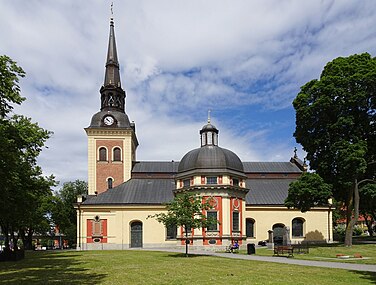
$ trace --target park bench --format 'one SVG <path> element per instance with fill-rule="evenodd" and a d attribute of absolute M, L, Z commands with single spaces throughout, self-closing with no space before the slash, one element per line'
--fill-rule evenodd
<path fill-rule="evenodd" d="M 304 243 L 306 244 L 294 244 L 292 245 L 293 249 L 293 252 L 296 254 L 308 254 L 309 252 L 309 248 L 308 243 Z"/>
<path fill-rule="evenodd" d="M 287 255 L 287 257 L 293 257 L 294 248 L 291 246 L 275 246 L 274 249 L 274 255 L 280 256 L 284 256 Z"/>

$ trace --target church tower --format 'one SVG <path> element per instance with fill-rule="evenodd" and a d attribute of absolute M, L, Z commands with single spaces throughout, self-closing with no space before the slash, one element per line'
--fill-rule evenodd
<path fill-rule="evenodd" d="M 131 177 L 132 162 L 136 160 L 136 150 L 138 143 L 135 131 L 135 124 L 130 122 L 125 110 L 125 100 L 126 94 L 121 85 L 119 65 L 116 46 L 113 17 L 110 20 L 110 30 L 107 57 L 105 68 L 104 84 L 100 89 L 100 95 L 101 107 L 99 112 L 93 115 L 90 126 L 85 129 L 88 139 L 88 194 L 92 195 L 101 193 L 130 179 Z"/>

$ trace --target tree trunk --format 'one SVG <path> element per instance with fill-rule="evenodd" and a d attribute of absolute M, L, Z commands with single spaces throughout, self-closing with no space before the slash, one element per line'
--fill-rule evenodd
<path fill-rule="evenodd" d="M 34 230 L 30 229 L 28 230 L 28 234 L 26 238 L 27 249 L 31 249 L 29 250 L 33 249 L 32 243 L 33 239 L 33 236 Z"/>
<path fill-rule="evenodd" d="M 8 249 L 8 251 L 10 247 L 9 242 L 9 227 L 6 225 L 2 224 L 1 226 L 1 230 L 4 237 L 4 245 L 5 249 Z"/>
<path fill-rule="evenodd" d="M 23 243 L 24 247 L 24 249 L 29 250 L 33 249 L 32 246 L 32 241 L 33 231 L 32 229 L 28 229 L 27 232 L 27 236 L 24 229 L 21 229 L 19 232 L 19 234 Z"/>
<path fill-rule="evenodd" d="M 353 225 L 352 214 L 353 214 L 354 200 L 354 188 L 349 189 L 349 190 L 346 208 L 346 222 L 345 239 L 345 243 L 344 241 L 345 246 L 352 246 Z"/>
<path fill-rule="evenodd" d="M 11 239 L 13 243 L 12 249 L 14 250 L 12 251 L 17 251 L 18 249 L 18 237 L 15 236 L 14 231 L 12 228 L 10 234 L 11 235 Z"/>
<path fill-rule="evenodd" d="M 353 228 L 357 221 L 358 221 L 359 215 L 359 204 L 360 200 L 359 193 L 359 184 L 357 179 L 355 179 L 354 184 L 354 186 L 350 192 L 349 197 L 349 204 L 347 210 L 347 223 L 345 241 L 345 246 L 349 246 L 348 247 L 352 246 L 352 242 Z M 354 208 L 354 215 L 351 214 L 353 213 L 352 208 Z"/>
<path fill-rule="evenodd" d="M 188 229 L 186 225 L 185 229 L 185 233 L 186 237 L 185 242 L 185 250 L 186 248 L 185 253 L 186 257 L 188 257 L 188 241 L 189 243 L 188 236 Z"/>

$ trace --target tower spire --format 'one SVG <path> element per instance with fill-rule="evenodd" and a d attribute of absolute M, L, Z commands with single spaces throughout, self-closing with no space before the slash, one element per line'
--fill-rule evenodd
<path fill-rule="evenodd" d="M 116 110 L 125 113 L 125 91 L 121 88 L 120 71 L 116 45 L 113 15 L 112 6 L 111 4 L 111 9 L 110 28 L 108 48 L 105 68 L 105 72 L 104 83 L 100 90 L 101 96 L 101 111 L 107 110 Z"/>
<path fill-rule="evenodd" d="M 107 56 L 106 67 L 104 85 L 105 86 L 111 85 L 117 87 L 121 87 L 120 76 L 119 65 L 116 46 L 115 36 L 114 25 L 114 21 L 112 17 L 110 19 L 110 29 L 109 40 Z"/>

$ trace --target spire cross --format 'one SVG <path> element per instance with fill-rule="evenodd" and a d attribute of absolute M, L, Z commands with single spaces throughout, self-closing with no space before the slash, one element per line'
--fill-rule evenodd
<path fill-rule="evenodd" d="M 113 15 L 113 1 L 111 4 L 111 9 L 110 7 L 112 17 Z"/>
<path fill-rule="evenodd" d="M 209 108 L 208 113 L 208 122 L 210 125 L 210 116 L 211 110 Z"/>

